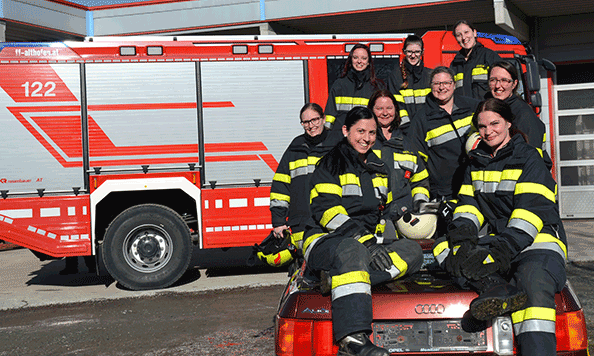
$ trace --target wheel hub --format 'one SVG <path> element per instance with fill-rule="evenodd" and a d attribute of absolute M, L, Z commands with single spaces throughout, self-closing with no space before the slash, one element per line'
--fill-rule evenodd
<path fill-rule="evenodd" d="M 139 226 L 128 234 L 124 247 L 124 257 L 129 266 L 140 272 L 147 273 L 155 272 L 165 266 L 171 257 L 172 249 L 173 244 L 169 235 L 164 229 L 155 225 L 150 224 Z"/>
<path fill-rule="evenodd" d="M 159 244 L 157 240 L 154 236 L 149 236 L 148 234 L 144 234 L 146 235 L 142 238 L 140 240 L 137 247 L 138 253 L 142 259 L 149 259 L 155 256 L 159 251 Z"/>

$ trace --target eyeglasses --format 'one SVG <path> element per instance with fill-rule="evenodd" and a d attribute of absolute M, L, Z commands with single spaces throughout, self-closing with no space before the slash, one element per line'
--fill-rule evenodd
<path fill-rule="evenodd" d="M 407 55 L 413 55 L 413 54 L 418 56 L 423 52 L 418 50 L 417 51 L 407 50 L 402 51 Z"/>
<path fill-rule="evenodd" d="M 303 126 L 307 126 L 311 124 L 312 125 L 316 125 L 324 118 L 320 117 L 317 117 L 310 120 L 307 120 L 301 121 L 301 125 Z"/>
<path fill-rule="evenodd" d="M 502 84 L 502 85 L 505 84 L 509 85 L 513 83 L 513 81 L 512 79 L 504 78 L 498 79 L 500 78 L 490 78 L 489 81 L 490 84 L 494 85 L 498 82 Z"/>
<path fill-rule="evenodd" d="M 441 87 L 442 85 L 446 87 L 452 86 L 454 82 L 452 81 L 444 81 L 440 82 L 431 82 L 431 85 L 435 87 Z"/>

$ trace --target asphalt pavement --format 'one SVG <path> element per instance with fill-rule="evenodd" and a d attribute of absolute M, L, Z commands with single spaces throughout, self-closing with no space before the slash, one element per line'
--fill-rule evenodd
<path fill-rule="evenodd" d="M 244 287 L 253 287 L 285 284 L 288 279 L 286 271 L 242 267 L 226 268 L 217 267 L 203 268 L 209 263 L 205 259 L 211 258 L 210 264 L 215 266 L 223 261 L 236 266 L 241 264 L 245 251 L 225 252 L 215 254 L 211 252 L 207 254 L 199 250 L 194 253 L 193 262 L 202 267 L 189 270 L 176 285 L 165 289 L 146 291 L 132 291 L 122 288 L 109 277 L 101 277 L 88 273 L 81 258 L 79 258 L 80 273 L 75 275 L 59 275 L 59 271 L 64 268 L 64 260 L 40 261 L 26 249 L 0 251 L 0 270 L 2 274 L 0 281 L 0 310 L 99 300 L 152 296 L 161 293 L 185 293 Z M 568 239 L 568 262 L 594 261 L 594 220 L 563 220 Z"/>

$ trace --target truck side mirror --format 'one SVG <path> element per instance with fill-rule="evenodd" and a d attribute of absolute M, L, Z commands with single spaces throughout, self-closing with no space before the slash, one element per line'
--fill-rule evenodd
<path fill-rule="evenodd" d="M 539 68 L 538 63 L 531 58 L 526 58 L 526 82 L 527 88 L 529 92 L 536 92 L 540 90 L 540 81 Z"/>
<path fill-rule="evenodd" d="M 556 71 L 556 67 L 554 63 L 547 59 L 542 59 L 538 61 L 539 64 L 543 66 L 544 69 L 551 72 L 555 72 Z"/>

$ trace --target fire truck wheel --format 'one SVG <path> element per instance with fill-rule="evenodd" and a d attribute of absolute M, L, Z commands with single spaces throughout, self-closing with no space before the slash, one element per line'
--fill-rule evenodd
<path fill-rule="evenodd" d="M 192 247 L 190 231 L 180 215 L 168 207 L 154 204 L 144 204 L 129 208 L 117 216 L 108 226 L 102 246 L 104 264 L 112 277 L 124 287 L 134 290 L 139 290 L 165 288 L 176 282 L 188 268 L 192 253 Z"/>

